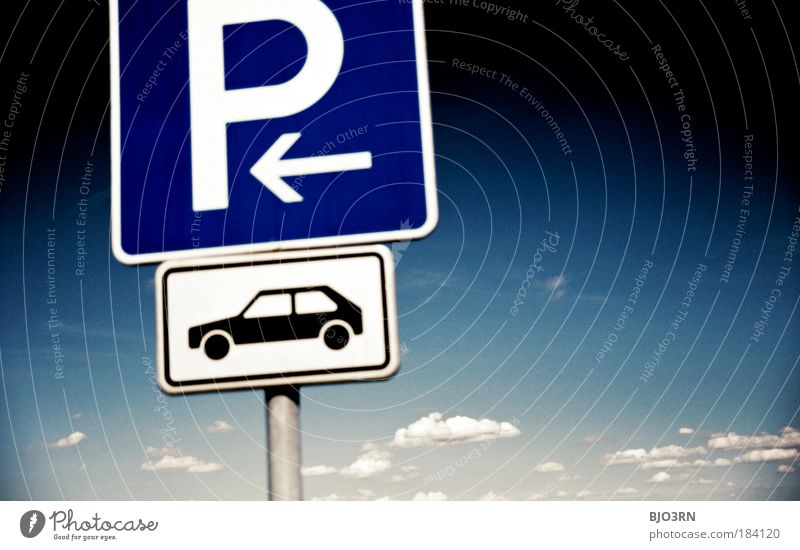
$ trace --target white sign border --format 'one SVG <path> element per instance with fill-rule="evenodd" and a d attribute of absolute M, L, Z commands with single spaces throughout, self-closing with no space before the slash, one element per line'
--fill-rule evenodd
<path fill-rule="evenodd" d="M 160 264 L 155 275 L 156 326 L 157 343 L 156 352 L 157 380 L 163 392 L 174 395 L 216 391 L 253 389 L 275 386 L 319 384 L 389 379 L 400 367 L 400 354 L 397 319 L 396 292 L 394 273 L 394 257 L 389 249 L 382 245 L 367 246 L 287 251 L 247 255 L 234 255 L 209 258 L 176 260 Z M 167 375 L 167 365 L 168 343 L 164 337 L 166 328 L 164 302 L 166 276 L 173 270 L 204 266 L 215 266 L 221 268 L 268 262 L 272 263 L 285 260 L 310 259 L 335 256 L 341 258 L 364 255 L 379 255 L 382 261 L 383 289 L 386 305 L 385 330 L 387 337 L 387 360 L 382 366 L 373 368 L 366 366 L 352 366 L 355 370 L 341 371 L 333 370 L 320 374 L 293 373 L 252 380 L 218 381 L 207 383 L 169 383 Z"/>
<path fill-rule="evenodd" d="M 134 265 L 186 258 L 194 258 L 232 254 L 297 249 L 309 247 L 325 247 L 418 239 L 428 236 L 438 224 L 438 201 L 435 174 L 432 125 L 423 6 L 423 0 L 412 0 L 418 86 L 426 211 L 426 221 L 421 227 L 381 232 L 256 243 L 153 253 L 131 254 L 123 249 L 121 239 L 120 165 L 121 159 L 120 96 L 119 24 L 117 0 L 111 0 L 109 4 L 111 81 L 111 236 L 112 250 L 116 259 L 126 265 Z"/>

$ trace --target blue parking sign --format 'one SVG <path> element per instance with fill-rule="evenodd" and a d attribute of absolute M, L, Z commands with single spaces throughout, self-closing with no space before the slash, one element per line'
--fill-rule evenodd
<path fill-rule="evenodd" d="M 112 114 L 112 240 L 115 257 L 127 264 L 156 262 L 174 258 L 423 238 L 433 230 L 438 220 L 424 33 L 422 0 L 357 3 L 333 0 L 112 0 L 110 9 Z"/>

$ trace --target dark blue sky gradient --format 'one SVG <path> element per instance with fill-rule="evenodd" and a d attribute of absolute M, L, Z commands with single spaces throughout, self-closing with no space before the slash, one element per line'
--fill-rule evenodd
<path fill-rule="evenodd" d="M 386 476 L 355 480 L 332 476 L 306 479 L 306 497 L 354 495 L 364 487 L 379 495 L 410 499 L 419 491 L 442 491 L 452 498 L 475 499 L 490 491 L 518 500 L 541 494 L 554 479 L 532 470 L 541 461 L 558 461 L 573 478 L 557 481 L 566 498 L 611 498 L 621 487 L 636 487 L 636 498 L 797 499 L 799 474 L 777 472 L 780 461 L 744 462 L 707 470 L 671 468 L 672 483 L 647 483 L 655 472 L 602 463 L 604 455 L 625 449 L 706 445 L 714 433 L 777 434 L 786 426 L 799 427 L 798 316 L 800 265 L 783 261 L 800 202 L 795 154 L 791 147 L 798 82 L 795 61 L 777 15 L 765 7 L 750 24 L 731 6 L 711 8 L 725 44 L 701 8 L 668 4 L 681 29 L 664 10 L 624 3 L 643 31 L 611 3 L 580 6 L 631 52 L 630 62 L 619 61 L 592 40 L 551 2 L 536 8 L 520 2 L 529 22 L 511 23 L 470 8 L 427 6 L 429 53 L 441 222 L 430 238 L 395 244 L 400 339 L 406 349 L 401 372 L 391 381 L 303 388 L 304 464 L 350 465 L 363 442 L 386 442 L 399 429 L 432 412 L 515 421 L 522 435 L 495 443 L 477 460 L 434 484 L 423 481 L 470 451 L 458 446 L 394 451 L 393 465 L 418 465 L 420 477 L 393 484 Z M 265 472 L 263 394 L 249 391 L 186 397 L 161 397 L 148 378 L 155 351 L 153 266 L 126 267 L 111 257 L 109 247 L 109 145 L 105 11 L 87 7 L 80 13 L 60 13 L 31 64 L 30 59 L 42 30 L 29 13 L 5 53 L 0 108 L 9 103 L 19 71 L 30 72 L 29 89 L 14 131 L 0 203 L 2 392 L 0 396 L 0 497 L 7 499 L 264 498 Z M 226 465 L 223 471 L 199 475 L 178 471 L 142 472 L 146 446 L 161 447 L 168 432 L 182 453 Z M 680 117 L 650 48 L 660 42 L 685 92 L 697 162 L 695 171 L 687 173 Z M 739 252 L 727 284 L 720 279 L 736 231 L 743 188 L 745 135 L 753 134 L 754 191 Z M 698 263 L 707 266 L 687 314 L 649 379 L 640 378 L 678 311 Z M 600 363 L 595 358 L 611 332 L 645 262 L 653 262 L 633 312 Z M 48 228 L 55 228 L 56 330 L 48 329 Z M 559 234 L 557 250 L 545 252 L 521 304 L 511 310 L 546 231 Z M 782 265 L 792 266 L 758 342 L 751 336 Z M 86 273 L 76 276 L 79 200 L 87 202 Z M 565 135 L 572 153 L 565 155 L 545 117 L 518 92 L 524 86 L 541 102 Z M 455 59 L 507 74 L 519 88 L 453 67 Z M 59 333 L 65 377 L 55 378 L 53 333 Z M 78 446 L 55 448 L 52 443 L 77 430 L 88 435 Z M 230 433 L 206 433 L 201 428 L 222 417 L 237 429 Z M 94 166 L 87 196 L 79 188 L 88 161 Z M 708 458 L 735 458 L 741 451 L 709 451 Z M 697 430 L 691 435 L 677 435 L 681 426 Z"/>

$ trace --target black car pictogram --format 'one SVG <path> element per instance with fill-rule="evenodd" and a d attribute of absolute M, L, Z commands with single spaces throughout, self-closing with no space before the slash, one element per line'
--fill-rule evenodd
<path fill-rule="evenodd" d="M 237 316 L 192 327 L 188 333 L 190 348 L 194 349 L 202 347 L 208 357 L 215 360 L 224 359 L 233 345 L 251 344 L 316 338 L 321 336 L 324 342 L 330 349 L 337 350 L 344 348 L 353 334 L 362 334 L 362 311 L 358 306 L 328 286 L 315 286 L 298 288 L 266 290 L 259 292 Z"/>

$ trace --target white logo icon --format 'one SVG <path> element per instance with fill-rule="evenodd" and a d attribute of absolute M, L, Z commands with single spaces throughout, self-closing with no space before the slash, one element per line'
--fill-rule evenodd
<path fill-rule="evenodd" d="M 30 521 L 28 530 L 29 534 L 32 532 L 38 520 L 38 515 L 36 512 L 32 512 L 34 513 L 31 513 Z"/>
<path fill-rule="evenodd" d="M 37 510 L 30 510 L 21 516 L 19 525 L 21 534 L 26 538 L 33 538 L 39 535 L 45 526 L 45 519 L 43 513 Z"/>
<path fill-rule="evenodd" d="M 227 123 L 287 117 L 311 107 L 328 92 L 338 75 L 343 61 L 344 43 L 342 32 L 335 15 L 319 0 L 188 0 L 189 49 L 193 210 L 203 211 L 227 208 L 229 194 L 226 131 Z M 270 20 L 286 21 L 301 31 L 307 44 L 306 61 L 299 73 L 288 81 L 280 84 L 230 90 L 226 90 L 223 42 L 223 26 Z M 249 171 L 284 203 L 302 202 L 303 197 L 283 180 L 283 176 L 325 173 L 372 168 L 371 152 L 364 152 L 317 157 L 282 159 L 283 155 L 300 137 L 299 132 L 281 135 Z"/>

